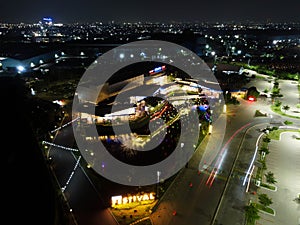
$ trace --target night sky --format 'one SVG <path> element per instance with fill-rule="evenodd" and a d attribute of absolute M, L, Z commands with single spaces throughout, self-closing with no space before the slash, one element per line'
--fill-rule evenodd
<path fill-rule="evenodd" d="M 11 23 L 20 22 L 29 23 L 38 22 L 43 17 L 49 16 L 53 18 L 55 22 L 69 23 L 78 22 L 107 22 L 113 20 L 117 22 L 134 22 L 139 21 L 162 22 L 184 22 L 188 21 L 193 22 L 228 22 L 232 21 L 241 22 L 249 21 L 264 22 L 300 22 L 300 16 L 299 12 L 300 6 L 300 0 L 204 0 L 180 0 L 104 0 L 31 0 L 27 1 L 13 0 L 7 0 L 1 2 L 0 22 L 7 22 Z"/>

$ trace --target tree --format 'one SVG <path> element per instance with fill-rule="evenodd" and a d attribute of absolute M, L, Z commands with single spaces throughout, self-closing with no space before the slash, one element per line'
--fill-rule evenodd
<path fill-rule="evenodd" d="M 262 165 L 262 170 L 267 170 L 266 161 L 264 160 L 260 160 L 260 161 Z"/>
<path fill-rule="evenodd" d="M 248 205 L 245 207 L 246 219 L 248 223 L 253 224 L 254 224 L 255 220 L 257 220 L 261 217 L 258 214 L 259 210 L 253 205 L 251 204 L 249 205 Z"/>
<path fill-rule="evenodd" d="M 264 209 L 265 208 L 272 204 L 273 203 L 272 199 L 267 196 L 267 194 L 259 194 L 259 198 L 258 196 L 260 204 L 263 205 Z"/>
<path fill-rule="evenodd" d="M 262 154 L 262 152 L 265 152 L 266 155 L 270 153 L 269 149 L 266 147 L 261 147 L 259 150 L 260 154 Z"/>
<path fill-rule="evenodd" d="M 268 183 L 274 184 L 278 181 L 276 181 L 274 175 L 270 170 L 269 172 L 265 174 L 266 180 Z"/>
<path fill-rule="evenodd" d="M 282 107 L 286 114 L 286 111 L 290 109 L 290 106 L 286 105 L 285 105 Z"/>
<path fill-rule="evenodd" d="M 272 95 L 273 97 L 277 97 L 281 96 L 280 93 L 280 88 L 278 88 L 274 87 L 272 90 Z"/>
<path fill-rule="evenodd" d="M 274 126 L 275 127 L 269 128 L 269 130 L 270 132 L 276 130 L 278 130 L 278 127 Z"/>
<path fill-rule="evenodd" d="M 270 143 L 271 139 L 267 136 L 266 135 L 263 139 L 263 142 Z"/>
<path fill-rule="evenodd" d="M 282 103 L 281 104 L 281 100 L 280 102 L 277 98 L 275 101 L 275 104 L 274 104 L 276 107 L 280 107 Z"/>

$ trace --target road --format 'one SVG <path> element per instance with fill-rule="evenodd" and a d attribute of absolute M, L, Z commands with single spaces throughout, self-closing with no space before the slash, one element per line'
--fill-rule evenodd
<path fill-rule="evenodd" d="M 191 224 L 211 224 L 214 218 L 219 219 L 217 215 L 215 217 L 216 209 L 219 203 L 230 172 L 239 150 L 238 146 L 243 142 L 244 138 L 249 139 L 249 133 L 245 134 L 247 129 L 256 124 L 262 124 L 263 127 L 270 122 L 270 118 L 266 117 L 260 118 L 255 118 L 254 114 L 257 106 L 247 101 L 241 101 L 241 106 L 229 106 L 227 114 L 227 125 L 224 139 L 211 166 L 207 172 L 198 174 L 198 166 L 203 157 L 207 157 L 204 153 L 208 139 L 213 139 L 218 132 L 223 132 L 223 130 L 213 129 L 216 130 L 202 142 L 199 148 L 189 163 L 189 168 L 184 168 L 169 188 L 155 211 L 151 216 L 154 225 L 166 225 L 170 224 L 174 225 Z M 239 170 L 243 169 L 239 182 L 241 183 L 242 179 L 246 172 L 255 148 L 255 140 L 250 145 L 248 149 L 250 153 L 247 154 L 247 163 Z M 211 174 L 211 169 L 218 166 L 221 173 L 214 178 L 214 174 Z M 259 134 L 255 128 L 254 130 L 253 141 Z M 245 191 L 246 187 L 242 187 L 243 190 L 240 194 L 244 193 L 243 196 L 246 202 Z M 177 213 L 175 217 L 172 213 L 175 210 Z M 188 186 L 191 181 L 193 186 Z M 239 213 L 242 215 L 239 218 L 243 217 L 244 213 Z M 229 219 L 232 219 L 232 213 L 231 215 Z"/>
<path fill-rule="evenodd" d="M 224 195 L 221 203 L 220 208 L 216 217 L 216 221 L 220 221 L 224 225 L 239 225 L 244 224 L 245 220 L 244 215 L 244 207 L 248 201 L 248 197 L 246 193 L 248 184 L 248 181 L 245 176 L 246 172 L 251 168 L 251 162 L 253 157 L 257 139 L 261 134 L 260 129 L 265 127 L 270 124 L 267 122 L 260 121 L 256 124 L 250 126 L 244 134 L 244 137 L 239 147 L 240 153 L 235 165 L 232 175 L 228 181 L 228 188 L 224 191 Z M 243 181 L 246 179 L 246 182 Z"/>
<path fill-rule="evenodd" d="M 74 171 L 73 175 L 68 184 L 68 180 L 71 175 L 77 160 L 72 151 L 65 150 L 55 147 L 51 147 L 49 150 L 49 155 L 52 159 L 52 167 L 54 172 L 61 187 L 67 186 L 64 193 L 76 221 L 78 225 L 116 225 L 118 224 L 111 212 L 103 202 L 101 196 L 98 192 L 85 173 L 83 168 L 79 165 Z M 72 126 L 67 126 L 63 129 L 59 130 L 55 138 L 54 143 L 58 145 L 61 145 L 72 148 L 74 139 Z"/>

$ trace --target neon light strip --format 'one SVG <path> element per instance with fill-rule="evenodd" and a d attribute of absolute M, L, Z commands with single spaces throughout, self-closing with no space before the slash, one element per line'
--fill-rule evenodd
<path fill-rule="evenodd" d="M 71 148 L 62 146 L 52 143 L 45 141 L 43 141 L 42 144 L 47 144 L 51 146 L 52 146 L 66 150 L 73 151 L 78 151 L 78 149 Z"/>
<path fill-rule="evenodd" d="M 55 130 L 50 131 L 50 133 L 53 133 L 61 129 L 74 122 L 80 118 L 78 117 L 69 122 L 60 127 L 55 129 Z"/>
<path fill-rule="evenodd" d="M 254 154 L 251 162 L 245 177 L 243 182 L 243 186 L 245 185 L 247 178 L 250 173 L 250 169 L 252 168 L 254 161 L 255 160 L 258 148 L 258 143 L 262 135 L 264 135 L 264 133 L 260 134 L 260 135 L 257 140 L 256 143 L 255 153 Z"/>

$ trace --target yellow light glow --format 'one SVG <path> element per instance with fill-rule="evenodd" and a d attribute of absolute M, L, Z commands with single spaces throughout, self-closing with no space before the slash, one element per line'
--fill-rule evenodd
<path fill-rule="evenodd" d="M 227 106 L 225 104 L 223 107 L 223 113 L 226 113 L 227 110 Z"/>
<path fill-rule="evenodd" d="M 211 134 L 212 132 L 212 125 L 209 125 L 209 128 L 208 133 Z"/>

